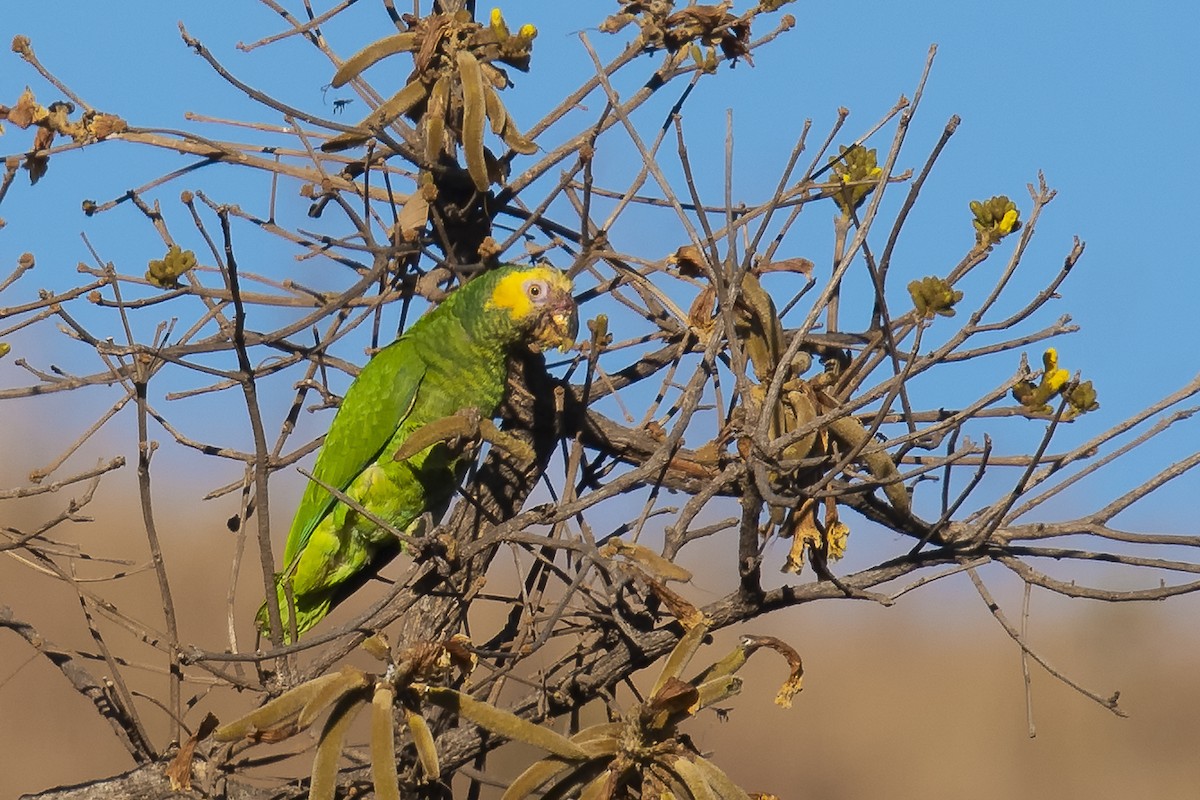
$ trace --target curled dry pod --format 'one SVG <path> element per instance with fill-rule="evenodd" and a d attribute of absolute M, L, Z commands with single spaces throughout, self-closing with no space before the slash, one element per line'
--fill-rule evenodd
<path fill-rule="evenodd" d="M 814 420 L 818 415 L 811 395 L 802 388 L 794 388 L 790 390 L 786 389 L 781 402 L 783 409 L 783 429 L 775 435 L 782 435 Z M 787 446 L 782 453 L 783 459 L 802 459 L 807 457 L 812 451 L 817 439 L 818 431 L 814 430 Z"/>
<path fill-rule="evenodd" d="M 456 53 L 458 70 L 463 89 L 463 109 L 462 142 L 467 170 L 477 190 L 483 192 L 487 190 L 489 183 L 487 167 L 484 154 L 483 138 L 486 115 L 486 99 L 484 93 L 484 86 L 479 62 L 473 54 L 464 49 Z"/>
<path fill-rule="evenodd" d="M 494 87 L 485 83 L 483 87 L 486 114 L 490 122 L 492 132 L 502 138 L 508 146 L 516 152 L 526 155 L 534 154 L 538 149 L 536 144 L 520 133 Z"/>
<path fill-rule="evenodd" d="M 368 67 L 391 55 L 416 49 L 418 42 L 414 32 L 403 32 L 382 38 L 368 45 L 341 65 L 330 82 L 332 87 L 339 88 L 357 76 Z"/>

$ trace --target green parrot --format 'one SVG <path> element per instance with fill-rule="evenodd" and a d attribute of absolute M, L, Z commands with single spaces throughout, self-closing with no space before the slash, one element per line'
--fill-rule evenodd
<path fill-rule="evenodd" d="M 467 460 L 440 441 L 398 462 L 393 456 L 409 436 L 426 425 L 473 409 L 484 419 L 493 417 L 505 393 L 508 357 L 520 347 L 568 349 L 576 340 L 578 319 L 570 278 L 551 267 L 506 265 L 473 278 L 419 320 L 396 341 L 376 353 L 349 387 L 318 455 L 312 476 L 292 522 L 283 557 L 283 570 L 275 579 L 286 640 L 290 640 L 291 622 L 283 582 L 290 583 L 298 634 L 310 629 L 399 548 L 399 540 L 330 494 L 317 481 L 337 488 L 374 515 L 402 531 L 412 532 L 427 511 L 437 519 L 444 513 L 466 469 Z M 256 616 L 259 629 L 270 633 L 266 603 Z"/>

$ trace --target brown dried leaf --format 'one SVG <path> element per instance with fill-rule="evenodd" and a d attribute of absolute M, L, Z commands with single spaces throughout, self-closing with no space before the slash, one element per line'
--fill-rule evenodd
<path fill-rule="evenodd" d="M 789 676 L 780 689 L 775 699 L 775 703 L 785 708 L 790 708 L 792 699 L 802 688 L 803 666 L 801 656 L 793 647 L 782 640 L 772 636 L 751 636 L 745 638 L 755 649 L 763 647 L 773 650 L 780 654 L 787 660 L 790 670 Z"/>
<path fill-rule="evenodd" d="M 694 245 L 686 245 L 677 249 L 674 254 L 667 258 L 667 264 L 675 266 L 681 276 L 686 277 L 703 277 L 707 272 L 705 267 L 706 263 L 703 255 L 698 247 Z"/>
<path fill-rule="evenodd" d="M 644 575 L 640 577 L 655 595 L 687 631 L 699 627 L 707 627 L 709 620 L 700 610 L 677 593 Z"/>
<path fill-rule="evenodd" d="M 128 125 L 125 120 L 115 114 L 97 113 L 86 119 L 86 125 L 89 135 L 97 140 L 101 140 L 113 135 L 128 131 Z"/>
<path fill-rule="evenodd" d="M 695 707 L 699 696 L 697 688 L 691 684 L 675 678 L 670 678 L 645 702 L 645 711 L 652 715 L 659 725 L 665 722 L 668 718 L 681 712 L 688 712 Z"/>
<path fill-rule="evenodd" d="M 716 317 L 716 295 L 715 288 L 710 284 L 703 289 L 698 294 L 689 308 L 688 319 L 691 326 L 699 330 L 705 331 L 711 328 Z"/>
<path fill-rule="evenodd" d="M 180 747 L 178 752 L 165 769 L 165 773 L 169 780 L 172 790 L 176 792 L 185 791 L 190 791 L 192 776 L 192 763 L 197 743 L 212 733 L 219 725 L 218 719 L 210 712 L 204 718 L 196 730 Z"/>
<path fill-rule="evenodd" d="M 48 111 L 36 101 L 35 97 L 30 88 L 26 87 L 15 106 L 5 109 L 0 118 L 6 119 L 19 128 L 24 129 L 47 116 Z"/>
<path fill-rule="evenodd" d="M 797 508 L 792 510 L 789 516 L 789 524 L 780 531 L 781 536 L 792 536 L 793 543 L 781 571 L 799 574 L 803 568 L 805 547 L 810 544 L 814 546 L 820 546 L 821 536 L 816 517 L 817 505 L 813 499 L 807 499 Z"/>
<path fill-rule="evenodd" d="M 48 169 L 49 156 L 42 151 L 48 150 L 52 145 L 55 135 L 54 130 L 39 127 L 35 134 L 32 151 L 38 151 L 37 155 L 31 154 L 26 156 L 23 167 L 28 171 L 31 184 L 36 184 L 46 173 Z"/>
<path fill-rule="evenodd" d="M 429 217 L 430 203 L 424 192 L 418 190 L 413 192 L 405 202 L 397 218 L 396 224 L 401 241 L 408 242 L 415 242 L 426 225 Z"/>

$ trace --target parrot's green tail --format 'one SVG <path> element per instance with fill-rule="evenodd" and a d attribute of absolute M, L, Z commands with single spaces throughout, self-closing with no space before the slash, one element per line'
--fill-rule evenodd
<path fill-rule="evenodd" d="M 329 592 L 315 596 L 312 593 L 293 598 L 295 609 L 297 635 L 301 635 L 316 625 L 330 610 L 333 593 Z M 290 609 L 282 588 L 277 588 L 277 597 L 283 629 L 283 640 L 285 644 L 291 643 L 291 629 Z M 270 635 L 270 623 L 266 602 L 260 608 L 256 617 L 256 626 L 265 635 Z"/>

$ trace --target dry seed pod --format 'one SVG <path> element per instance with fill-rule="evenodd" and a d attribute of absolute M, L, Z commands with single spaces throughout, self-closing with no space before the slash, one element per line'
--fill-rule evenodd
<path fill-rule="evenodd" d="M 743 279 L 740 297 L 735 309 L 737 332 L 744 342 L 745 349 L 760 382 L 769 381 L 776 368 L 784 347 L 784 330 L 771 297 L 762 287 L 757 277 L 748 272 Z"/>
<path fill-rule="evenodd" d="M 311 725 L 319 714 L 350 692 L 368 686 L 370 681 L 365 672 L 349 666 L 345 666 L 335 675 L 338 679 L 322 686 L 309 700 L 300 711 L 297 718 L 297 729 L 303 729 Z"/>
<path fill-rule="evenodd" d="M 600 549 L 600 554 L 606 558 L 610 558 L 616 555 L 622 555 L 645 568 L 653 575 L 663 581 L 689 582 L 693 576 L 688 570 L 678 565 L 647 547 L 638 543 L 626 542 L 618 538 L 612 540 Z"/>
<path fill-rule="evenodd" d="M 782 435 L 814 420 L 817 416 L 816 407 L 809 393 L 799 388 L 785 392 L 783 399 L 784 409 L 784 429 L 777 432 L 772 431 L 773 435 Z M 818 435 L 815 430 L 785 448 L 781 456 L 785 459 L 801 459 L 807 457 L 812 451 Z"/>
<path fill-rule="evenodd" d="M 870 452 L 864 452 L 860 457 L 872 476 L 881 483 L 885 495 L 897 510 L 907 513 L 911 510 L 911 501 L 903 483 L 897 480 L 899 473 L 890 455 L 881 449 Z M 857 447 L 867 439 L 868 434 L 861 422 L 851 417 L 844 417 L 830 423 L 828 428 L 834 437 L 850 448 Z"/>
<path fill-rule="evenodd" d="M 710 761 L 704 758 L 697 756 L 692 763 L 703 776 L 706 782 L 713 790 L 716 798 L 720 800 L 750 800 L 749 795 L 732 781 L 727 774 Z"/>
<path fill-rule="evenodd" d="M 695 800 L 717 800 L 717 796 L 703 774 L 692 761 L 684 757 L 680 757 L 670 764 L 670 769 L 691 797 Z"/>
<path fill-rule="evenodd" d="M 506 120 L 501 136 L 506 145 L 514 151 L 524 155 L 530 155 L 537 152 L 538 146 L 531 140 L 521 134 L 509 116 Z"/>
<path fill-rule="evenodd" d="M 405 719 L 425 775 L 428 780 L 437 780 L 440 775 L 440 766 L 433 736 L 424 718 L 419 713 L 405 708 Z"/>
<path fill-rule="evenodd" d="M 434 84 L 430 93 L 426 111 L 423 118 L 425 129 L 425 154 L 426 160 L 431 166 L 439 161 L 444 145 L 446 116 L 449 108 L 450 82 L 449 76 L 443 74 Z"/>
<path fill-rule="evenodd" d="M 486 113 L 490 123 L 492 132 L 497 136 L 501 135 L 509 120 L 507 112 L 495 89 L 485 84 L 483 88 L 485 99 Z"/>
<path fill-rule="evenodd" d="M 477 190 L 481 192 L 486 191 L 489 185 L 488 173 L 484 153 L 483 137 L 486 114 L 486 102 L 480 66 L 475 56 L 466 50 L 460 50 L 455 54 L 463 90 L 463 109 L 462 144 L 468 172 Z"/>
<path fill-rule="evenodd" d="M 314 759 L 309 795 L 309 800 L 334 800 L 336 789 L 337 768 L 347 730 L 359 711 L 367 702 L 364 697 L 343 698 L 335 708 L 322 731 Z"/>
<path fill-rule="evenodd" d="M 399 783 L 395 757 L 393 708 L 395 689 L 389 683 L 381 682 L 376 685 L 372 703 L 371 732 L 370 746 L 372 769 L 372 778 L 376 799 L 381 800 L 400 800 Z"/>
<path fill-rule="evenodd" d="M 378 660 L 386 662 L 390 661 L 391 655 L 391 648 L 386 636 L 382 633 L 375 633 L 363 641 L 361 645 L 362 649 Z"/>
<path fill-rule="evenodd" d="M 213 737 L 218 741 L 235 741 L 254 733 L 265 730 L 283 721 L 296 714 L 307 705 L 314 696 L 322 692 L 327 686 L 335 684 L 342 680 L 342 673 L 333 673 L 313 680 L 289 690 L 273 700 L 239 719 L 217 729 Z"/>
<path fill-rule="evenodd" d="M 609 786 L 613 779 L 612 770 L 605 770 L 598 776 L 589 783 L 579 795 L 579 800 L 598 800 L 613 796 Z"/>
<path fill-rule="evenodd" d="M 396 226 L 399 231 L 400 238 L 405 241 L 415 241 L 418 237 L 419 232 L 425 227 L 429 217 L 430 203 L 424 192 L 419 190 L 413 192 L 404 203 L 398 216 Z"/>
<path fill-rule="evenodd" d="M 613 722 L 594 725 L 584 729 L 572 737 L 571 741 L 579 745 L 585 749 L 594 757 L 614 755 L 620 747 L 619 739 L 625 727 L 625 723 L 619 722 Z"/>
<path fill-rule="evenodd" d="M 688 708 L 689 715 L 693 715 L 701 709 L 739 693 L 743 683 L 742 679 L 733 675 L 725 675 L 723 676 L 715 677 L 697 686 L 698 697 L 694 705 Z"/>
<path fill-rule="evenodd" d="M 487 62 L 481 62 L 480 65 L 483 76 L 489 84 L 497 89 L 506 89 L 510 84 L 506 73 L 492 64 Z"/>
<path fill-rule="evenodd" d="M 583 760 L 589 757 L 585 749 L 550 729 L 530 722 L 513 714 L 454 690 L 441 687 L 427 687 L 424 696 L 429 702 L 452 711 L 494 733 L 535 746 L 561 757 L 574 760 Z"/>
<path fill-rule="evenodd" d="M 533 795 L 543 786 L 569 771 L 575 772 L 583 768 L 576 762 L 555 758 L 549 758 L 535 762 L 511 782 L 500 800 L 522 800 Z"/>
<path fill-rule="evenodd" d="M 677 679 L 700 645 L 708 631 L 708 624 L 702 623 L 685 632 L 668 657 L 664 666 L 649 695 L 652 699 L 672 679 Z"/>
<path fill-rule="evenodd" d="M 412 32 L 402 32 L 383 38 L 368 45 L 342 64 L 335 74 L 331 82 L 332 88 L 340 88 L 370 66 L 391 55 L 414 50 L 418 44 L 416 34 Z"/>

